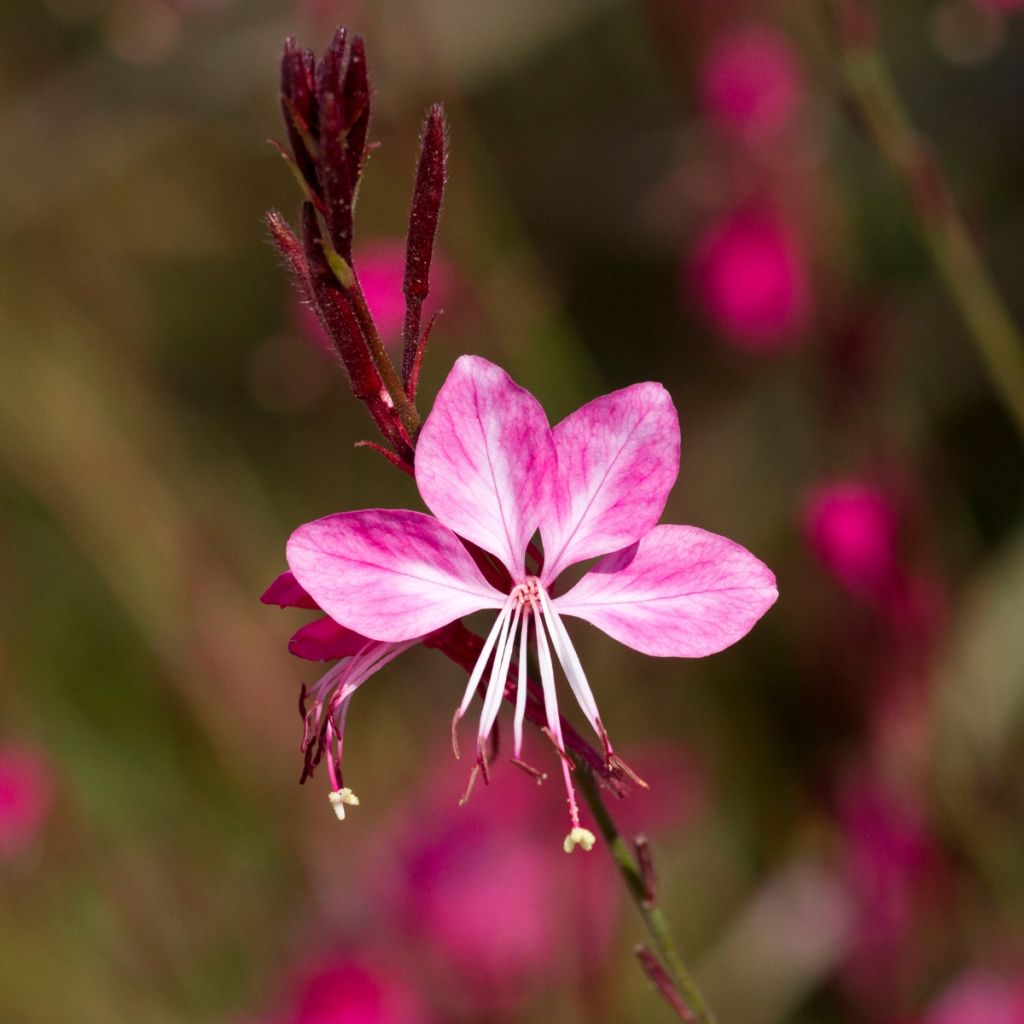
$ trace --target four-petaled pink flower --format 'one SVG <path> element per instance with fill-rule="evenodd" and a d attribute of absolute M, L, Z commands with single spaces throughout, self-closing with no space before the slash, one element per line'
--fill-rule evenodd
<path fill-rule="evenodd" d="M 695 527 L 657 524 L 679 469 L 678 417 L 668 393 L 657 383 L 642 383 L 595 399 L 551 429 L 540 403 L 498 367 L 479 357 L 463 356 L 456 362 L 423 426 L 416 449 L 415 478 L 431 516 L 417 511 L 369 509 L 332 515 L 297 528 L 287 544 L 288 565 L 300 589 L 346 632 L 336 635 L 336 651 L 354 631 L 349 657 L 325 676 L 314 693 L 319 721 L 340 740 L 348 699 L 369 674 L 407 646 L 470 613 L 493 608 L 497 613 L 455 717 L 463 716 L 489 668 L 478 732 L 480 759 L 497 716 L 514 658 L 517 666 L 513 756 L 521 756 L 528 650 L 536 651 L 549 733 L 561 756 L 572 823 L 565 849 L 592 845 L 593 835 L 580 826 L 560 724 L 553 661 L 558 661 L 578 703 L 611 757 L 611 748 L 591 688 L 562 617 L 583 618 L 622 643 L 653 656 L 698 657 L 718 652 L 743 637 L 778 597 L 773 574 L 741 545 Z M 557 580 L 566 567 L 604 555 L 572 588 L 561 594 Z M 509 579 L 504 591 L 489 581 L 480 565 L 489 566 L 491 579 Z M 349 789 L 335 790 L 332 801 L 353 802 Z M 543 554 L 531 542 L 539 530 Z"/>

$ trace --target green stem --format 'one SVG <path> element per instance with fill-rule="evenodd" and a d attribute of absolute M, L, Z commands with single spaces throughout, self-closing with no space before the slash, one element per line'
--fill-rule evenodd
<path fill-rule="evenodd" d="M 1024 340 L 991 278 L 985 262 L 964 221 L 951 190 L 929 146 L 913 126 L 878 47 L 870 8 L 860 0 L 827 0 L 839 22 L 844 80 L 870 135 L 882 155 L 901 179 L 911 198 L 930 257 L 960 313 L 998 395 L 1024 441 Z"/>
<path fill-rule="evenodd" d="M 593 814 L 605 843 L 657 949 L 667 973 L 692 1014 L 695 1024 L 717 1024 L 717 1019 L 705 1000 L 698 985 L 686 965 L 671 933 L 663 911 L 649 892 L 638 863 L 632 851 L 621 835 L 602 797 L 596 780 L 588 768 L 580 761 L 576 759 L 578 786 Z"/>

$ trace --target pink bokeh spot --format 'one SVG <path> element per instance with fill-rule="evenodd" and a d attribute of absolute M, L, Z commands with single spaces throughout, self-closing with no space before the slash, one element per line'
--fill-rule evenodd
<path fill-rule="evenodd" d="M 786 38 L 775 30 L 757 26 L 731 30 L 719 36 L 704 58 L 699 73 L 699 96 L 706 115 L 722 129 L 747 138 L 760 138 L 777 132 L 791 122 L 798 110 L 803 96 L 801 77 L 795 52 Z"/>
<path fill-rule="evenodd" d="M 41 749 L 32 746 L 11 744 L 0 748 L 0 861 L 16 858 L 26 852 L 36 841 L 46 821 L 52 804 L 54 785 L 53 771 L 49 759 Z"/>
<path fill-rule="evenodd" d="M 403 288 L 405 261 L 405 243 L 398 239 L 376 239 L 355 248 L 354 264 L 362 290 L 383 342 L 390 347 L 401 342 L 405 311 Z M 450 262 L 440 252 L 436 252 L 431 266 L 429 295 L 424 305 L 424 324 L 451 300 L 455 290 L 455 272 Z M 297 303 L 297 318 L 302 335 L 327 352 L 333 352 L 333 346 L 316 314 L 302 303 Z"/>
<path fill-rule="evenodd" d="M 751 352 L 770 352 L 791 344 L 808 325 L 811 314 L 811 288 L 803 243 L 795 231 L 773 212 L 762 210 L 742 210 L 728 215 L 710 226 L 698 240 L 691 261 L 691 270 L 699 301 L 711 323 L 736 347 Z"/>
<path fill-rule="evenodd" d="M 941 994 L 924 1017 L 923 1024 L 1024 1024 L 1024 977 L 1009 978 L 983 969 L 971 969 L 960 976 Z"/>
<path fill-rule="evenodd" d="M 882 489 L 868 481 L 849 479 L 825 484 L 815 489 L 804 502 L 803 529 L 808 545 L 838 582 L 850 592 L 858 596 L 876 598 L 882 597 L 898 577 L 899 518 L 894 504 Z"/>
<path fill-rule="evenodd" d="M 493 766 L 487 786 L 480 781 L 463 807 L 456 799 L 466 786 L 465 770 L 443 751 L 423 782 L 368 852 L 365 870 L 373 888 L 375 905 L 397 921 L 424 953 L 427 964 L 446 978 L 458 1009 L 485 1014 L 489 1020 L 518 1016 L 527 1004 L 565 982 L 566 974 L 599 972 L 611 951 L 621 903 L 614 867 L 606 858 L 565 858 L 552 856 L 549 834 L 565 810 L 559 789 L 547 782 L 539 786 L 527 774 L 508 765 Z M 652 786 L 651 790 L 633 789 L 614 809 L 625 833 L 659 835 L 690 823 L 705 801 L 706 780 L 692 755 L 668 744 L 631 753 L 629 761 Z"/>
<path fill-rule="evenodd" d="M 291 1008 L 283 1017 L 283 1024 L 425 1024 L 428 1018 L 416 991 L 393 970 L 351 959 L 339 959 L 309 965 L 296 980 Z"/>

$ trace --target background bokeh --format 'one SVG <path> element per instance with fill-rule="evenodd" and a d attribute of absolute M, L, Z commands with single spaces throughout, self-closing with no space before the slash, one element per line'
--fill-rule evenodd
<path fill-rule="evenodd" d="M 319 670 L 285 652 L 299 617 L 258 604 L 294 524 L 349 507 L 419 505 L 411 482 L 356 442 L 372 429 L 294 298 L 261 219 L 270 207 L 296 216 L 296 185 L 265 139 L 279 136 L 276 62 L 286 33 L 319 49 L 340 21 L 366 34 L 375 87 L 374 151 L 359 199 L 356 256 L 382 324 L 394 313 L 394 252 L 407 216 L 419 123 L 429 101 L 445 102 L 452 131 L 450 184 L 440 233 L 439 320 L 424 373 L 424 407 L 458 354 L 471 350 L 503 364 L 558 419 L 595 394 L 647 378 L 665 382 L 681 413 L 684 463 L 665 516 L 734 537 L 778 571 L 781 600 L 747 640 L 709 661 L 658 663 L 579 626 L 580 646 L 616 743 L 655 787 L 616 806 L 626 829 L 652 834 L 663 898 L 676 931 L 723 1022 L 1021 1023 L 1024 1008 L 1024 451 L 921 244 L 912 207 L 844 104 L 821 3 L 752 0 L 4 0 L 0 10 L 0 1020 L 8 1024 L 205 1022 L 287 1024 L 670 1020 L 630 954 L 642 931 L 602 851 L 564 856 L 558 798 L 505 766 L 460 809 L 466 766 L 452 764 L 446 736 L 465 679 L 435 651 L 408 653 L 361 691 L 349 719 L 345 776 L 362 801 L 340 825 L 318 777 L 300 789 L 298 692 Z M 916 122 L 931 139 L 1011 309 L 1024 319 L 1024 18 L 1008 0 L 888 0 L 878 6 L 885 54 Z"/>

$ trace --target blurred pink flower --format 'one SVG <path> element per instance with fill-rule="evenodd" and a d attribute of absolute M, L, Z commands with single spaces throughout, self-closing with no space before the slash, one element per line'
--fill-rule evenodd
<path fill-rule="evenodd" d="M 346 958 L 341 958 L 310 964 L 296 976 L 289 1007 L 280 1019 L 282 1024 L 425 1024 L 428 1018 L 421 999 L 412 987 L 392 967 Z"/>
<path fill-rule="evenodd" d="M 567 976 L 596 972 L 609 953 L 619 912 L 619 886 L 608 858 L 566 858 L 553 853 L 548 836 L 565 809 L 556 785 L 538 784 L 524 772 L 502 765 L 492 767 L 486 792 L 474 792 L 462 807 L 457 796 L 465 787 L 465 771 L 447 756 L 437 758 L 437 767 L 381 836 L 380 848 L 372 851 L 367 870 L 379 897 L 374 904 L 392 916 L 450 983 L 465 1009 L 486 1011 L 490 1018 L 513 1015 L 545 989 L 564 984 Z M 675 748 L 662 747 L 631 759 L 641 776 L 653 769 L 651 791 L 636 789 L 612 808 L 628 837 L 638 831 L 657 832 L 690 820 L 703 795 L 703 781 L 692 761 Z"/>
<path fill-rule="evenodd" d="M 698 240 L 691 259 L 691 272 L 699 300 L 712 324 L 738 348 L 748 351 L 774 351 L 796 340 L 796 336 L 807 327 L 811 312 L 810 281 L 803 244 L 795 231 L 773 211 L 748 209 L 731 213 L 710 226 Z"/>
<path fill-rule="evenodd" d="M 963 974 L 949 986 L 933 1004 L 925 1016 L 922 1024 L 1024 1024 L 1024 978 L 1019 977 L 1011 979 L 995 973 L 979 969 L 972 969 Z"/>
<path fill-rule="evenodd" d="M 25 852 L 36 840 L 44 825 L 52 805 L 54 786 L 53 771 L 48 757 L 42 749 L 32 746 L 11 744 L 0 748 L 0 861 L 14 858 Z"/>
<path fill-rule="evenodd" d="M 356 248 L 354 263 L 363 292 L 383 342 L 388 346 L 398 344 L 401 339 L 405 310 L 403 287 L 405 260 L 405 244 L 400 239 L 376 239 Z M 431 291 L 424 306 L 424 324 L 450 301 L 455 290 L 455 273 L 452 266 L 439 251 L 434 253 L 430 276 Z M 297 318 L 303 334 L 325 351 L 333 352 L 333 347 L 316 314 L 303 303 L 297 303 Z"/>
<path fill-rule="evenodd" d="M 850 479 L 825 483 L 813 490 L 804 502 L 803 527 L 807 543 L 841 585 L 853 594 L 864 597 L 879 598 L 888 591 L 899 575 L 898 551 L 899 525 L 898 515 L 893 503 L 883 490 L 869 481 Z"/>
<path fill-rule="evenodd" d="M 855 989 L 881 998 L 897 984 L 904 958 L 913 941 L 912 928 L 929 883 L 935 879 L 940 860 L 939 849 L 928 831 L 921 808 L 872 777 L 865 776 L 851 781 L 840 795 L 839 823 L 846 842 L 846 873 L 858 907 L 854 943 L 847 964 L 846 977 Z"/>
<path fill-rule="evenodd" d="M 759 26 L 749 26 L 727 31 L 719 35 L 705 56 L 700 68 L 698 89 L 702 107 L 712 121 L 729 132 L 750 139 L 762 138 L 777 132 L 791 122 L 802 100 L 802 84 L 796 54 L 786 37 L 773 29 Z"/>
<path fill-rule="evenodd" d="M 973 0 L 976 6 L 1008 14 L 1024 10 L 1024 0 Z"/>

